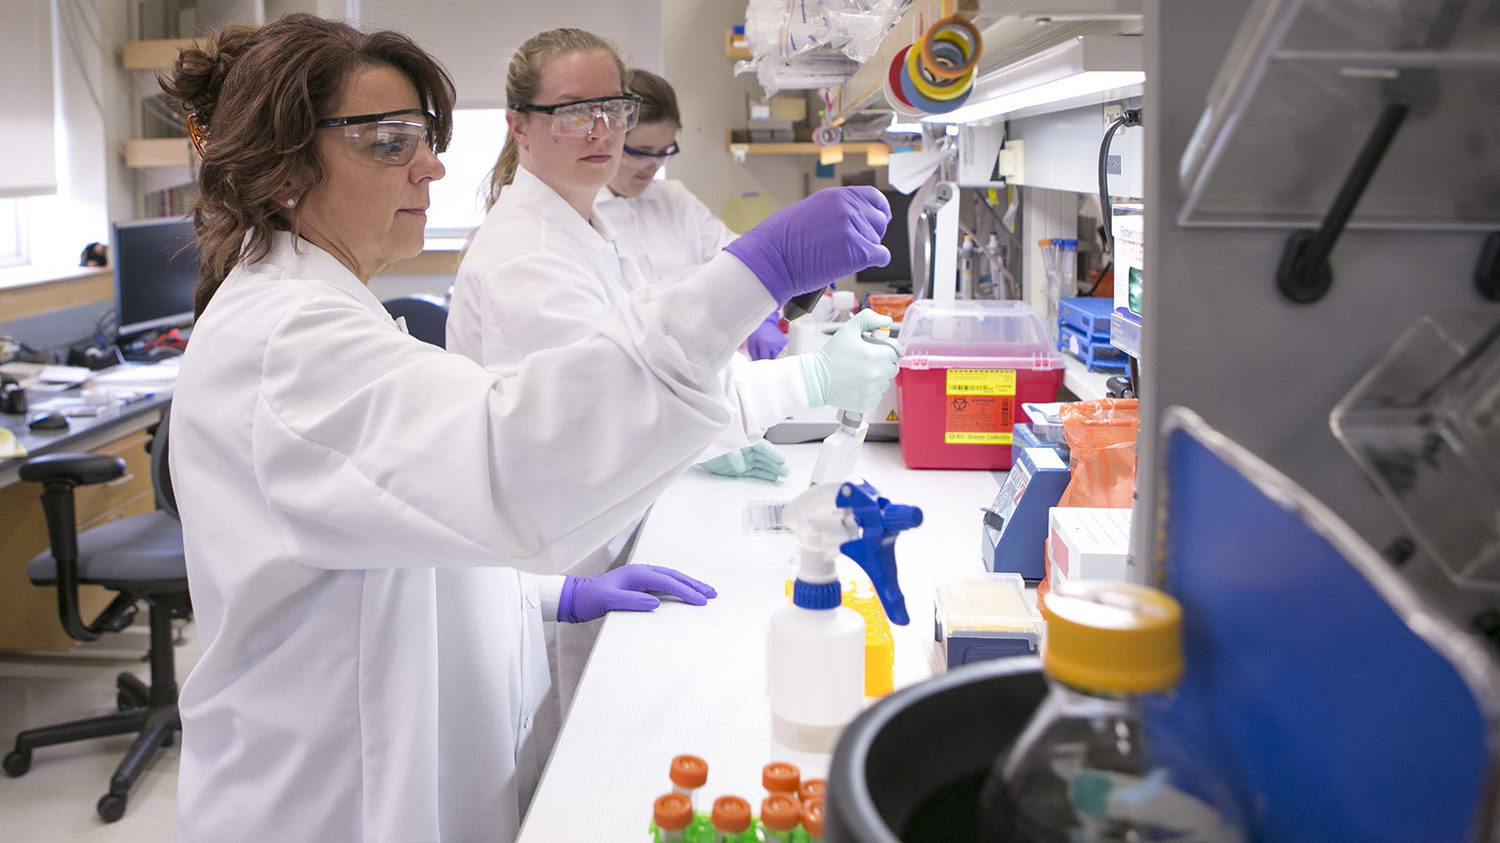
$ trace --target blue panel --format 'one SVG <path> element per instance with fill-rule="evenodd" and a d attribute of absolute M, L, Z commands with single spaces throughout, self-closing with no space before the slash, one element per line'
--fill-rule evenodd
<path fill-rule="evenodd" d="M 1444 656 L 1411 631 L 1356 567 L 1297 513 L 1283 508 L 1186 430 L 1174 430 L 1165 442 L 1164 586 L 1183 603 L 1186 673 L 1179 692 L 1167 710 L 1152 713 L 1151 725 L 1220 764 L 1246 799 L 1255 839 L 1270 841 L 1462 841 L 1468 835 L 1486 772 L 1486 723 L 1470 688 Z"/>

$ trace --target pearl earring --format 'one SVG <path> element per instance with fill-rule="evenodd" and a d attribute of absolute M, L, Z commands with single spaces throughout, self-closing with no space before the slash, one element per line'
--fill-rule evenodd
<path fill-rule="evenodd" d="M 295 206 L 296 202 L 296 198 L 289 198 L 285 203 L 286 207 L 291 208 Z"/>

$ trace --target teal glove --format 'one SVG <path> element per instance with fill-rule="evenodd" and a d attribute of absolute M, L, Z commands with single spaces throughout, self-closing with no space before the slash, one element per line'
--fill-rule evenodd
<path fill-rule="evenodd" d="M 774 445 L 762 439 L 747 447 L 714 458 L 699 464 L 707 471 L 724 476 L 737 477 L 752 477 L 772 482 L 789 475 L 785 457 Z"/>
<path fill-rule="evenodd" d="M 865 413 L 873 411 L 897 374 L 899 354 L 887 344 L 867 342 L 861 336 L 864 332 L 892 325 L 891 318 L 867 309 L 856 314 L 817 352 L 799 356 L 805 385 L 810 403 L 814 407 L 830 405 L 844 411 Z"/>

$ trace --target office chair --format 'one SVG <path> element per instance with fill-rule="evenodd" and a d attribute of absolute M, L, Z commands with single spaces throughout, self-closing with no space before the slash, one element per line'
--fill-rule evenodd
<path fill-rule="evenodd" d="M 158 509 L 77 533 L 74 510 L 74 488 L 113 480 L 125 472 L 125 461 L 113 456 L 77 453 L 50 454 L 30 459 L 18 469 L 21 480 L 43 484 L 42 503 L 52 548 L 29 561 L 27 575 L 34 585 L 56 588 L 61 621 L 69 637 L 84 642 L 97 639 L 102 633 L 122 631 L 133 622 L 138 601 L 147 603 L 150 634 L 150 686 L 128 671 L 117 676 L 117 713 L 23 731 L 17 737 L 14 749 L 3 758 L 4 773 L 15 778 L 29 770 L 33 748 L 113 735 L 139 733 L 111 778 L 108 791 L 96 804 L 98 815 L 107 823 L 122 817 L 131 788 L 163 747 L 171 746 L 180 728 L 171 623 L 173 618 L 187 618 L 191 612 L 181 531 L 168 469 L 168 418 L 164 412 L 151 446 L 151 473 Z M 85 625 L 79 614 L 78 585 L 97 585 L 119 593 L 98 616 Z"/>
<path fill-rule="evenodd" d="M 448 310 L 447 301 L 443 298 L 431 295 L 418 294 L 385 300 L 382 304 L 393 317 L 405 319 L 408 333 L 414 337 L 445 349 L 446 325 Z"/>

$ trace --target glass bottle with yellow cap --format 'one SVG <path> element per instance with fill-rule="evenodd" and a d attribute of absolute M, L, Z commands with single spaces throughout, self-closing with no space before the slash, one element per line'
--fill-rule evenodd
<path fill-rule="evenodd" d="M 1143 711 L 1174 689 L 1182 673 L 1180 604 L 1158 589 L 1130 583 L 1082 580 L 1058 584 L 1046 597 L 1042 608 L 1048 626 L 1042 658 L 1050 692 L 1009 753 L 997 762 L 980 797 L 987 839 L 1035 843 L 1093 843 L 1097 841 L 1197 841 L 1201 843 L 1241 843 L 1247 839 L 1241 813 L 1231 791 L 1206 763 L 1194 759 L 1180 747 L 1161 745 L 1159 735 L 1147 736 Z"/>

